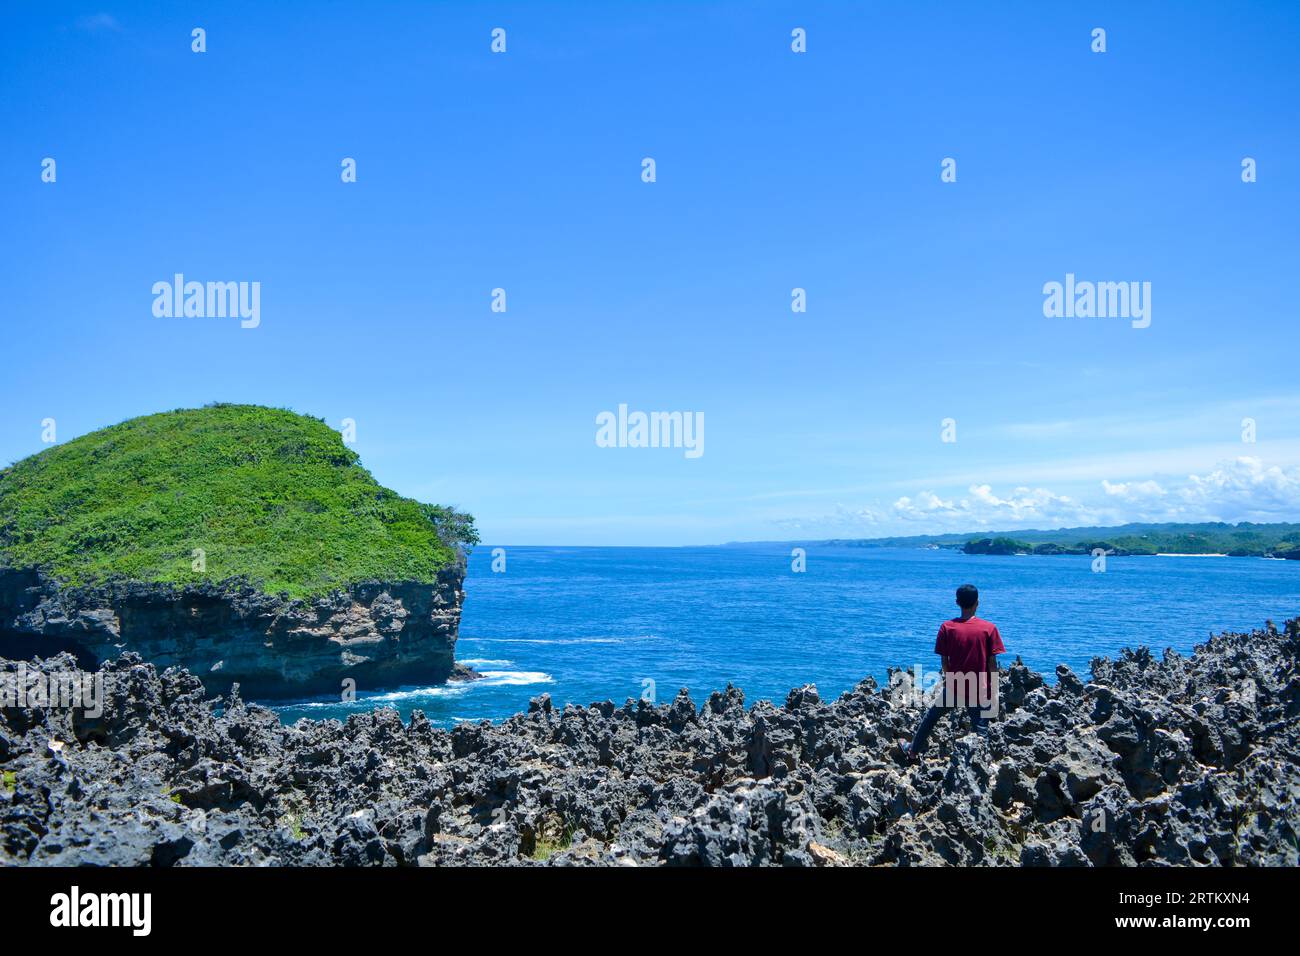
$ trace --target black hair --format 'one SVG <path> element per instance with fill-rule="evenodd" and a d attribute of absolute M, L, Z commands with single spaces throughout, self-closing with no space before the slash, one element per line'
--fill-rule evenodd
<path fill-rule="evenodd" d="M 978 590 L 973 584 L 964 584 L 956 589 L 956 600 L 958 604 L 964 611 L 975 607 L 978 601 Z"/>

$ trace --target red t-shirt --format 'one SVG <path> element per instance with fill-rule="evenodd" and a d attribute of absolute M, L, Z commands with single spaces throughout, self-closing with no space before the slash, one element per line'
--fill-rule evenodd
<path fill-rule="evenodd" d="M 935 653 L 947 657 L 951 670 L 958 673 L 987 671 L 987 656 L 1006 652 L 996 625 L 977 617 L 972 617 L 967 620 L 953 619 L 945 621 L 941 624 L 936 640 Z"/>

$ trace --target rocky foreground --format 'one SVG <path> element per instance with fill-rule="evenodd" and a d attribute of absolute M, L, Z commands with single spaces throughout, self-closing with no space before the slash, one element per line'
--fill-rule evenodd
<path fill-rule="evenodd" d="M 660 707 L 641 702 L 557 708 L 544 695 L 506 722 L 436 729 L 418 711 L 406 726 L 392 710 L 282 727 L 274 713 L 238 699 L 209 700 L 198 677 L 178 667 L 161 673 L 130 653 L 102 666 L 107 699 L 99 718 L 62 708 L 0 708 L 0 863 L 160 865 L 262 864 L 281 865 L 784 865 L 963 864 L 996 865 L 1297 865 L 1300 824 L 1300 623 L 1299 619 L 1251 633 L 1214 636 L 1187 658 L 1168 652 L 1159 660 L 1144 648 L 1093 662 L 1090 682 L 1059 666 L 1055 686 L 1017 662 L 1003 674 L 1002 711 L 985 742 L 949 718 L 939 723 L 927 759 L 906 767 L 891 755 L 894 743 L 914 729 L 920 710 L 893 702 L 870 678 L 829 704 L 811 686 L 792 691 L 783 708 L 761 701 L 746 711 L 741 690 L 714 692 L 699 710 L 685 694 Z M 64 655 L 38 665 L 49 672 L 74 666 Z"/>

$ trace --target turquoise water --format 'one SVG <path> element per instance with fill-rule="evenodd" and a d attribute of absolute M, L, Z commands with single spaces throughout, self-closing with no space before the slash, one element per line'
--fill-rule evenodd
<path fill-rule="evenodd" d="M 1110 557 L 1105 573 L 1093 573 L 1088 556 L 969 556 L 953 551 L 810 547 L 804 574 L 791 572 L 790 546 L 755 545 L 711 548 L 506 548 L 506 572 L 492 573 L 491 547 L 481 547 L 471 556 L 458 656 L 487 676 L 478 682 L 358 695 L 356 701 L 316 700 L 276 707 L 283 719 L 338 717 L 379 706 L 395 706 L 405 717 L 418 708 L 438 725 L 508 716 L 525 708 L 530 697 L 548 691 L 559 704 L 639 698 L 650 685 L 661 704 L 687 686 L 697 702 L 730 682 L 744 689 L 749 703 L 761 697 L 782 701 L 791 687 L 814 682 L 825 697 L 837 695 L 870 674 L 883 683 L 887 666 L 934 668 L 933 641 L 940 620 L 955 613 L 952 594 L 959 583 L 972 582 L 981 589 L 981 615 L 998 624 L 1009 654 L 1050 675 L 1061 661 L 1085 674 L 1089 659 L 1143 643 L 1186 653 L 1212 631 L 1249 629 L 1300 614 L 1300 562 L 1250 558 Z"/>

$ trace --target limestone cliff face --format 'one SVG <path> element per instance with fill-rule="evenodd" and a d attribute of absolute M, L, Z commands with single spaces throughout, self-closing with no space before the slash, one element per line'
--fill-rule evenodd
<path fill-rule="evenodd" d="M 199 676 L 210 693 L 225 694 L 236 681 L 246 697 L 283 698 L 340 693 L 351 678 L 359 691 L 399 685 L 437 683 L 459 675 L 453 658 L 463 600 L 464 563 L 444 568 L 433 585 L 410 582 L 366 582 L 318 599 L 302 600 L 267 594 L 242 581 L 186 586 L 124 582 L 89 588 L 65 588 L 38 571 L 0 570 L 0 649 L 9 657 L 50 654 L 69 649 L 86 663 L 111 659 L 127 649 L 162 667 L 181 665 Z"/>

